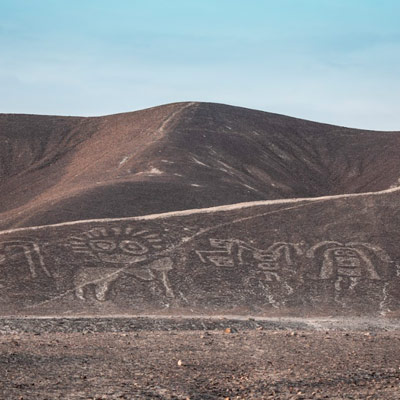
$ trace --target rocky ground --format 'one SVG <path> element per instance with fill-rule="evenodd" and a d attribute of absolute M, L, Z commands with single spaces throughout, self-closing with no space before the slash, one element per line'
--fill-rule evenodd
<path fill-rule="evenodd" d="M 55 329 L 51 333 L 39 328 L 29 329 L 3 322 L 0 338 L 0 398 L 7 399 L 234 399 L 400 399 L 400 331 L 379 329 L 366 331 L 342 330 L 316 330 L 268 329 L 263 325 L 251 328 L 245 324 L 230 327 L 228 319 L 224 324 L 214 325 L 212 330 L 159 330 L 127 329 L 117 332 L 107 329 L 91 329 L 89 325 L 81 324 L 79 329 Z"/>
<path fill-rule="evenodd" d="M 245 109 L 208 103 L 177 103 L 132 113 L 90 118 L 0 114 L 0 400 L 34 399 L 400 399 L 400 228 L 399 133 L 354 130 Z"/>

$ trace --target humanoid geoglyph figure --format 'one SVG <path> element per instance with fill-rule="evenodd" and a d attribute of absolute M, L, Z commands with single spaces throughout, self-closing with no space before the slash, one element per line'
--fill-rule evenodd
<path fill-rule="evenodd" d="M 168 257 L 153 257 L 150 251 L 163 249 L 162 240 L 158 234 L 149 232 L 145 230 L 135 231 L 130 227 L 124 228 L 118 227 L 106 228 L 102 227 L 93 229 L 78 236 L 70 237 L 68 243 L 75 254 L 84 256 L 89 261 L 88 265 L 79 268 L 74 276 L 75 294 L 80 300 L 85 300 L 85 292 L 90 285 L 94 288 L 95 298 L 100 301 L 105 301 L 111 284 L 124 274 L 143 282 L 159 282 L 164 288 L 166 297 L 175 297 L 168 279 L 168 271 L 173 270 L 173 261 Z"/>
<path fill-rule="evenodd" d="M 21 259 L 26 265 L 31 277 L 36 279 L 38 276 L 38 272 L 41 271 L 45 276 L 50 277 L 52 276 L 50 272 L 47 268 L 44 262 L 43 258 L 41 254 L 39 245 L 37 243 L 30 241 L 16 240 L 18 241 L 8 241 L 0 243 L 0 265 L 8 262 L 12 262 L 12 260 Z"/>
<path fill-rule="evenodd" d="M 373 259 L 380 263 L 386 264 L 391 261 L 389 256 L 380 247 L 366 243 L 356 242 L 342 243 L 334 241 L 325 241 L 313 246 L 305 255 L 310 258 L 316 258 L 320 264 L 319 278 L 324 280 L 331 279 L 335 279 L 335 290 L 340 291 L 347 288 L 351 290 L 356 287 L 362 279 L 375 280 L 382 280 L 373 263 Z"/>
<path fill-rule="evenodd" d="M 298 245 L 284 242 L 276 242 L 265 250 L 259 249 L 243 241 L 236 239 L 210 239 L 210 244 L 213 250 L 207 250 L 195 251 L 203 263 L 211 263 L 218 267 L 232 268 L 236 266 L 244 265 L 247 263 L 255 264 L 258 271 L 262 273 L 266 281 L 280 281 L 281 263 L 288 265 L 293 265 L 293 254 L 303 254 Z"/>

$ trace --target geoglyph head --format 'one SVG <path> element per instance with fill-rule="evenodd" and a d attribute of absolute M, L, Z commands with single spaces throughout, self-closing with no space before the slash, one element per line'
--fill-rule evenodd
<path fill-rule="evenodd" d="M 70 237 L 67 242 L 75 254 L 84 254 L 93 257 L 102 262 L 114 264 L 131 264 L 147 260 L 149 253 L 153 250 L 163 250 L 162 240 L 159 234 L 150 232 L 146 230 L 135 230 L 129 226 L 124 228 L 118 227 L 101 227 L 95 228 L 76 236 Z"/>

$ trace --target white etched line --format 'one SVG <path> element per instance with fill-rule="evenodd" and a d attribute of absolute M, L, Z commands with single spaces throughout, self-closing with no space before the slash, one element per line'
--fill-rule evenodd
<path fill-rule="evenodd" d="M 389 189 L 381 191 L 338 195 L 328 196 L 324 196 L 313 198 L 299 198 L 275 200 L 267 200 L 251 202 L 237 203 L 229 205 L 211 207 L 207 208 L 184 210 L 134 217 L 114 218 L 93 219 L 65 222 L 61 223 L 11 229 L 0 231 L 0 235 L 24 231 L 34 231 L 53 227 L 72 226 L 91 223 L 117 222 L 132 221 L 142 221 L 167 218 L 178 216 L 186 216 L 194 214 L 205 214 L 223 211 L 229 211 L 267 205 L 279 205 L 305 202 L 310 204 L 316 202 L 316 203 L 324 201 L 340 199 L 353 198 L 369 196 L 379 196 L 400 191 L 400 187 Z M 138 234 L 133 235 L 137 236 Z"/>
<path fill-rule="evenodd" d="M 137 232 L 131 235 L 133 237 L 141 235 L 148 232 L 147 230 L 143 230 L 138 232 Z"/>

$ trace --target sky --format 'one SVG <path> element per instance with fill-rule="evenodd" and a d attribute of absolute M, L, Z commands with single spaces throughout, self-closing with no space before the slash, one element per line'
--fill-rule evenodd
<path fill-rule="evenodd" d="M 222 103 L 251 108 L 349 127 L 383 130 L 400 130 L 400 0 L 0 0 L 0 113 L 18 113 L 95 116 L 131 111 L 178 101 L 202 101 Z"/>

